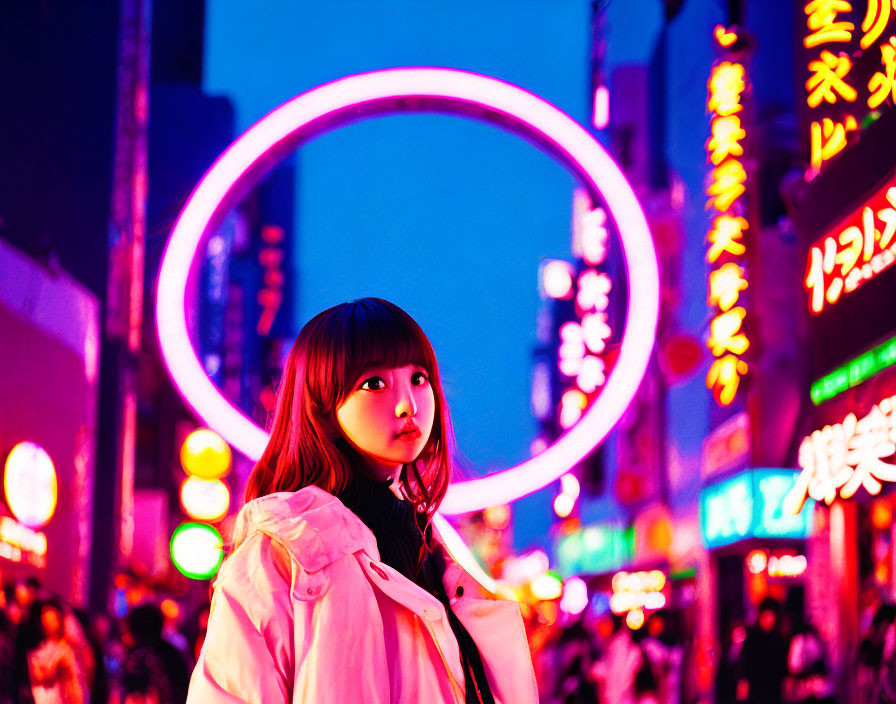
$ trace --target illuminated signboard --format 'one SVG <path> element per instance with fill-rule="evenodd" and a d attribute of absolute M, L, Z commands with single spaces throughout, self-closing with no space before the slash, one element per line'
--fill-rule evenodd
<path fill-rule="evenodd" d="M 38 528 L 46 524 L 52 517 L 56 509 L 58 488 L 56 472 L 52 460 L 44 449 L 32 442 L 19 442 L 10 452 L 6 460 L 4 470 L 4 492 L 7 504 L 17 519 L 30 528 Z"/>
<path fill-rule="evenodd" d="M 286 236 L 282 227 L 271 225 L 261 227 L 261 236 L 265 245 L 259 250 L 259 262 L 264 269 L 263 280 L 263 285 L 257 297 L 261 310 L 257 325 L 258 334 L 264 336 L 268 335 L 282 303 L 285 280 L 283 269 L 284 254 L 283 243 Z"/>
<path fill-rule="evenodd" d="M 46 555 L 48 545 L 46 535 L 42 532 L 33 530 L 27 526 L 7 516 L 1 516 L 0 521 L 0 556 L 14 562 L 27 562 L 42 569 L 46 564 Z"/>
<path fill-rule="evenodd" d="M 559 571 L 566 577 L 578 574 L 598 574 L 616 570 L 634 558 L 634 528 L 623 528 L 611 523 L 596 523 L 584 527 L 573 534 L 560 538 L 555 545 L 555 553 Z"/>
<path fill-rule="evenodd" d="M 815 382 L 811 386 L 810 393 L 813 403 L 818 405 L 859 384 L 871 378 L 883 370 L 896 364 L 896 336 L 850 361 Z"/>
<path fill-rule="evenodd" d="M 750 470 L 705 488 L 700 494 L 699 505 L 701 532 L 704 544 L 709 548 L 719 547 L 750 538 L 803 538 L 808 536 L 811 526 L 811 505 L 795 516 L 783 509 L 785 498 L 794 486 L 795 470 L 762 468 Z"/>
<path fill-rule="evenodd" d="M 839 496 L 844 499 L 852 498 L 861 486 L 870 494 L 877 495 L 881 490 L 883 482 L 896 482 L 896 464 L 883 461 L 896 458 L 896 395 L 883 400 L 866 415 L 860 419 L 853 413 L 848 414 L 841 423 L 826 426 L 803 439 L 798 452 L 798 463 L 802 471 L 795 485 L 787 496 L 787 509 L 795 512 L 801 508 L 807 497 L 830 504 Z"/>
<path fill-rule="evenodd" d="M 707 109 L 711 116 L 711 137 L 706 141 L 707 158 L 712 167 L 707 182 L 708 207 L 713 219 L 707 237 L 708 245 L 706 260 L 712 267 L 708 280 L 707 303 L 711 309 L 710 335 L 707 344 L 714 357 L 706 378 L 706 387 L 712 391 L 718 405 L 727 406 L 734 401 L 742 378 L 749 370 L 743 357 L 750 345 L 745 329 L 746 310 L 742 303 L 742 294 L 748 287 L 745 264 L 748 251 L 744 238 L 750 228 L 746 198 L 747 174 L 743 161 L 746 132 L 741 120 L 747 83 L 744 64 L 733 59 L 714 62 L 708 83 Z M 715 36 L 719 46 L 728 46 L 730 33 L 716 31 Z"/>
<path fill-rule="evenodd" d="M 806 32 L 802 40 L 807 53 L 806 104 L 810 112 L 809 136 L 810 146 L 810 169 L 807 176 L 811 178 L 822 168 L 823 163 L 832 158 L 846 146 L 849 133 L 859 129 L 859 124 L 868 110 L 878 110 L 887 102 L 892 104 L 896 95 L 896 37 L 891 33 L 892 19 L 896 17 L 892 0 L 804 0 L 803 6 L 806 19 Z M 865 55 L 873 57 L 870 71 L 857 73 L 857 64 L 862 63 Z"/>
<path fill-rule="evenodd" d="M 833 305 L 845 294 L 854 291 L 864 283 L 891 266 L 896 259 L 896 180 L 884 187 L 862 207 L 837 228 L 836 233 L 825 237 L 809 249 L 805 285 L 809 295 L 809 308 L 814 315 L 820 313 L 826 305 Z"/>
<path fill-rule="evenodd" d="M 574 299 L 576 318 L 560 326 L 557 364 L 561 374 L 572 381 L 561 393 L 559 423 L 562 428 L 570 428 L 581 418 L 596 392 L 605 384 L 607 377 L 604 354 L 612 332 L 609 322 L 609 298 L 613 285 L 609 274 L 600 268 L 607 258 L 609 243 L 609 225 L 607 213 L 602 207 L 594 207 L 588 194 L 583 189 L 575 189 L 573 204 L 573 228 L 572 251 L 579 261 L 578 267 L 558 262 L 551 262 L 543 268 L 543 288 L 550 296 L 561 299 Z"/>
<path fill-rule="evenodd" d="M 613 613 L 618 615 L 638 609 L 659 609 L 665 607 L 666 601 L 663 591 L 667 582 L 666 576 L 661 570 L 637 572 L 620 572 L 614 575 L 612 582 L 613 593 L 610 599 L 610 607 Z"/>

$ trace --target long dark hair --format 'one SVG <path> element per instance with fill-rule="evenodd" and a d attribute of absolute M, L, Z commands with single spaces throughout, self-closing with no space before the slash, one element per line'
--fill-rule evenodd
<path fill-rule="evenodd" d="M 332 307 L 318 314 L 303 327 L 287 357 L 270 428 L 271 437 L 263 454 L 249 476 L 245 497 L 247 501 L 278 491 L 294 491 L 313 484 L 335 495 L 346 488 L 357 465 L 357 453 L 342 439 L 335 412 L 350 394 L 355 380 L 368 368 L 374 366 L 397 367 L 415 363 L 426 369 L 436 402 L 434 422 L 429 440 L 418 458 L 402 468 L 400 480 L 404 495 L 429 522 L 444 497 L 451 479 L 454 437 L 434 351 L 431 344 L 417 323 L 401 308 L 383 299 L 367 297 Z"/>

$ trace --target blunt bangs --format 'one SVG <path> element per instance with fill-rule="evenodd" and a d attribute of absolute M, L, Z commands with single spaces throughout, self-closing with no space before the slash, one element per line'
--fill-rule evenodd
<path fill-rule="evenodd" d="M 348 304 L 332 321 L 332 328 L 328 333 L 328 353 L 333 355 L 332 363 L 337 381 L 337 405 L 351 393 L 353 384 L 370 367 L 397 367 L 413 364 L 423 367 L 431 377 L 438 374 L 434 351 L 420 328 L 404 311 L 380 299 L 364 298 Z"/>

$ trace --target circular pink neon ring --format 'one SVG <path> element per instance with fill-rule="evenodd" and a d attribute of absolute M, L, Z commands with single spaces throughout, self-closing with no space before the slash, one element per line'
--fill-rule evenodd
<path fill-rule="evenodd" d="M 626 262 L 629 301 L 619 357 L 602 391 L 583 417 L 543 452 L 517 465 L 482 478 L 452 484 L 439 510 L 444 514 L 463 513 L 509 502 L 542 488 L 572 468 L 606 437 L 628 406 L 642 380 L 654 344 L 659 305 L 659 287 L 656 255 L 644 212 L 623 174 L 605 149 L 582 126 L 552 104 L 519 87 L 491 77 L 455 69 L 422 67 L 389 69 L 350 76 L 314 88 L 280 105 L 234 141 L 199 182 L 177 220 L 163 257 L 158 280 L 156 309 L 158 334 L 165 363 L 182 396 L 204 422 L 250 459 L 260 458 L 270 436 L 224 397 L 206 374 L 189 339 L 186 310 L 187 281 L 201 240 L 218 224 L 226 213 L 278 158 L 313 136 L 354 119 L 403 111 L 456 113 L 495 123 L 529 139 L 572 169 L 593 193 L 600 193 L 617 225 Z"/>

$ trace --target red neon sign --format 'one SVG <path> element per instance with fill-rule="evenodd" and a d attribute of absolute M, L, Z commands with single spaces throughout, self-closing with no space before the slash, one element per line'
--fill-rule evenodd
<path fill-rule="evenodd" d="M 834 231 L 817 242 L 809 251 L 804 283 L 809 295 L 809 307 L 812 314 L 818 314 L 828 305 L 836 304 L 843 295 L 851 292 L 889 267 L 896 261 L 896 179 L 893 179 L 868 201 L 863 207 L 856 211 Z"/>

